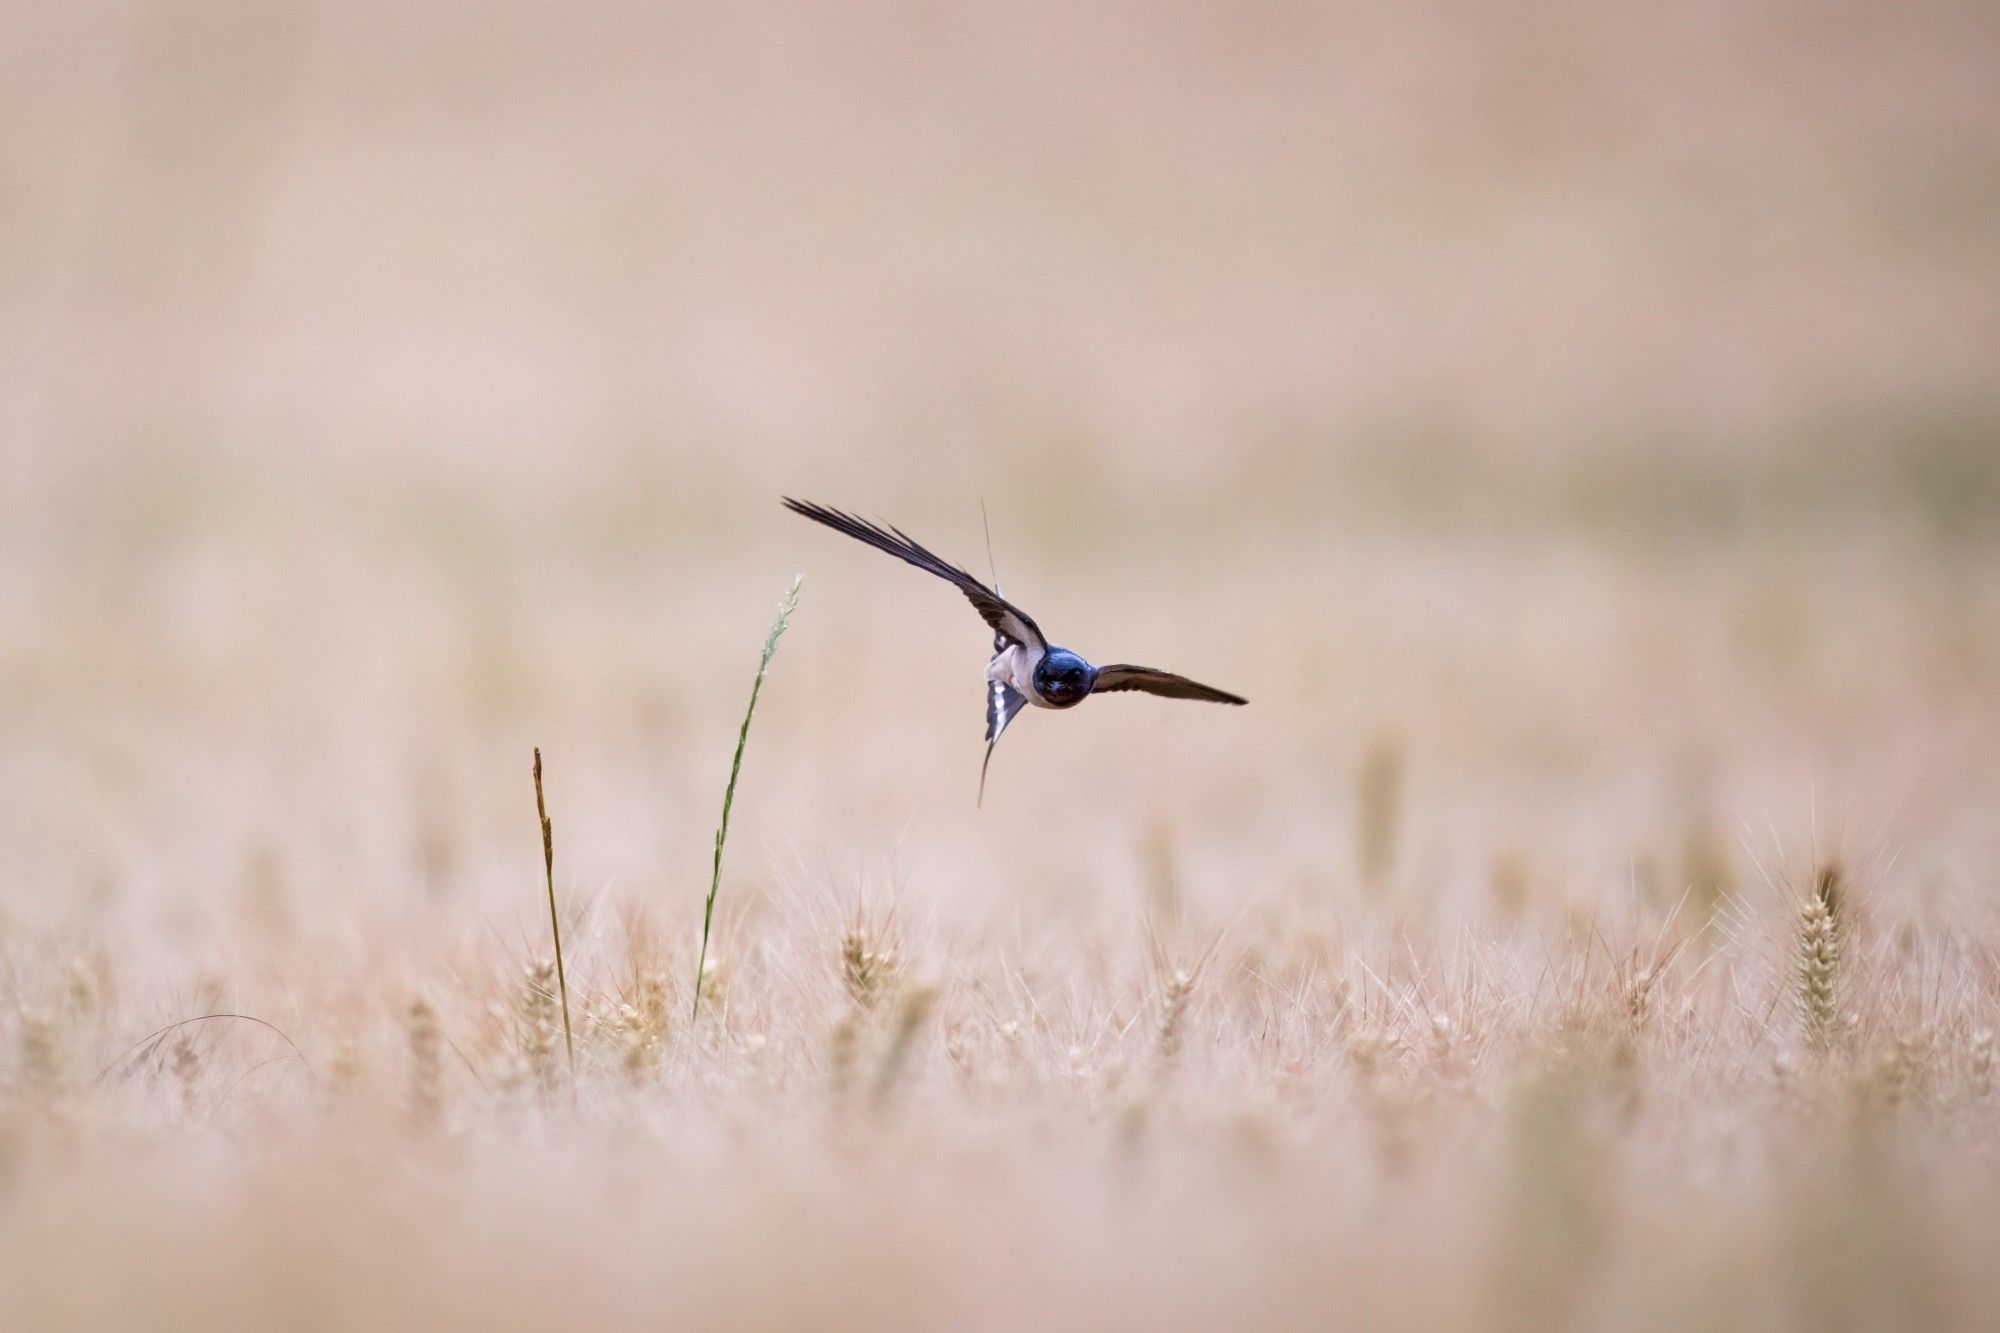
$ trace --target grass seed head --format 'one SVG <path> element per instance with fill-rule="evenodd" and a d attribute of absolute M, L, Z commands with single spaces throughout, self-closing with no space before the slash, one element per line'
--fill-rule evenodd
<path fill-rule="evenodd" d="M 98 974 L 89 961 L 81 955 L 74 955 L 69 962 L 67 985 L 67 1001 L 72 1016 L 80 1020 L 94 1018 L 102 1009 L 103 991 Z"/>
<path fill-rule="evenodd" d="M 1819 885 L 1801 909 L 1798 928 L 1798 999 L 1807 1042 L 1815 1052 L 1823 1054 L 1832 1049 L 1839 1031 L 1837 984 L 1841 946 L 1832 901 L 1827 893 L 1818 890 L 1830 882 L 1822 875 Z"/>
<path fill-rule="evenodd" d="M 180 1087 L 184 1110 L 192 1114 L 197 1108 L 197 1087 L 202 1069 L 202 1062 L 191 1037 L 184 1034 L 175 1039 L 170 1058 L 170 1068 Z"/>
<path fill-rule="evenodd" d="M 649 973 L 641 978 L 631 999 L 619 1008 L 619 1024 L 623 1040 L 622 1064 L 628 1077 L 635 1081 L 642 1081 L 656 1069 L 668 1035 L 669 1009 L 664 980 L 656 974 Z"/>
<path fill-rule="evenodd" d="M 727 1005 L 729 976 L 728 961 L 718 956 L 710 956 L 701 961 L 698 985 L 700 999 L 714 1009 L 721 1010 Z"/>
<path fill-rule="evenodd" d="M 1982 1099 L 1991 1094 L 1994 1081 L 1995 1055 L 1995 1037 L 1992 1028 L 1980 1028 L 1972 1034 L 1969 1051 L 1968 1066 L 1970 1089 L 1974 1096 Z"/>
<path fill-rule="evenodd" d="M 555 1051 L 560 1029 L 556 994 L 557 980 L 553 963 L 547 960 L 538 960 L 528 966 L 520 995 L 518 1020 L 520 1053 L 526 1075 L 543 1093 L 553 1088 L 557 1076 Z"/>
<path fill-rule="evenodd" d="M 840 949 L 841 973 L 844 988 L 858 1011 L 872 1012 L 894 988 L 897 975 L 897 963 L 895 951 L 885 944 L 871 941 L 864 929 L 856 927 L 843 934 Z"/>
<path fill-rule="evenodd" d="M 406 1012 L 406 1033 L 410 1056 L 409 1117 L 413 1126 L 421 1130 L 433 1129 L 441 1120 L 443 1103 L 442 1035 L 435 1010 L 425 998 L 417 997 L 412 1000 Z"/>
<path fill-rule="evenodd" d="M 1346 1053 L 1356 1079 L 1365 1086 L 1374 1084 L 1381 1074 L 1393 1050 L 1393 1041 L 1387 1034 L 1372 1026 L 1358 1027 L 1351 1032 L 1346 1043 Z"/>
<path fill-rule="evenodd" d="M 1181 1056 L 1184 1021 L 1194 984 L 1193 975 L 1185 970 L 1177 970 L 1163 989 L 1155 1043 L 1158 1073 L 1163 1078 L 1173 1070 Z"/>
<path fill-rule="evenodd" d="M 32 1101 L 45 1101 L 57 1092 L 62 1075 L 58 1025 L 49 1014 L 38 1012 L 29 1012 L 22 1015 L 20 1029 L 20 1064 L 19 1085 L 25 1098 Z"/>
<path fill-rule="evenodd" d="M 1631 1031 L 1637 1032 L 1646 1026 L 1652 1012 L 1654 990 L 1658 976 L 1657 969 L 1644 965 L 1637 965 L 1624 978 L 1622 999 L 1626 1018 Z"/>

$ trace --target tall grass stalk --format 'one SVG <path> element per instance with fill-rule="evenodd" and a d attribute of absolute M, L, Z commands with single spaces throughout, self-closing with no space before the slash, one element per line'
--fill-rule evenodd
<path fill-rule="evenodd" d="M 542 759 L 539 747 L 534 747 L 533 776 L 543 849 L 545 878 L 555 957 L 555 967 L 560 1000 L 567 1061 L 572 1082 L 575 1078 L 576 1067 L 558 910 L 553 883 L 553 856 L 552 823 L 547 813 L 544 792 Z"/>
<path fill-rule="evenodd" d="M 698 1017 L 704 971 L 732 806 L 751 723 L 770 662 L 796 608 L 802 576 L 797 576 L 787 591 L 765 642 L 735 749 L 714 844 L 711 884 L 705 901 L 702 934 L 694 981 L 691 1020 Z"/>

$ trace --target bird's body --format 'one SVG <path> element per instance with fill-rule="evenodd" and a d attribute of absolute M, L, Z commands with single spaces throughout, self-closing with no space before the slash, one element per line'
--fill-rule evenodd
<path fill-rule="evenodd" d="M 989 685 L 1009 689 L 1025 697 L 1027 702 L 1050 706 L 1040 701 L 1034 693 L 1032 679 L 1036 656 L 1024 645 L 999 640 L 988 665 L 986 674 Z"/>
<path fill-rule="evenodd" d="M 987 668 L 986 759 L 990 763 L 993 746 L 1021 708 L 1029 704 L 1048 709 L 1072 708 L 1094 693 L 1139 690 L 1167 697 L 1242 705 L 1247 699 L 1168 672 L 1124 663 L 1097 668 L 1073 651 L 1051 644 L 1031 618 L 989 586 L 923 548 L 898 529 L 875 524 L 831 508 L 787 498 L 786 508 L 899 558 L 958 587 L 994 631 L 994 649 Z M 986 769 L 982 764 L 981 795 Z"/>

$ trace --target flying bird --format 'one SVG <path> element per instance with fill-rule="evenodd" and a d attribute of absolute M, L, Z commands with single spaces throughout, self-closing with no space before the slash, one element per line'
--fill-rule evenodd
<path fill-rule="evenodd" d="M 1052 644 L 1031 617 L 993 588 L 927 550 L 898 529 L 864 520 L 827 506 L 785 498 L 785 508 L 907 562 L 956 586 L 995 634 L 993 652 L 987 668 L 986 752 L 981 771 L 980 799 L 994 746 L 1017 714 L 1027 703 L 1050 709 L 1070 709 L 1092 694 L 1138 690 L 1170 698 L 1243 705 L 1247 699 L 1164 670 L 1122 663 L 1097 667 L 1073 651 Z"/>

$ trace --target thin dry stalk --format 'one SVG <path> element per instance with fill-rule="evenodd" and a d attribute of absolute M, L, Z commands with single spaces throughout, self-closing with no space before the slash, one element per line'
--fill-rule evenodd
<path fill-rule="evenodd" d="M 542 757 L 539 747 L 535 747 L 533 755 L 533 780 L 542 841 L 545 877 L 555 961 L 555 976 L 560 999 L 562 1028 L 570 1076 L 574 1083 L 576 1065 L 560 927 L 560 921 L 553 881 L 553 851 L 552 824 L 547 812 L 544 791 Z"/>

